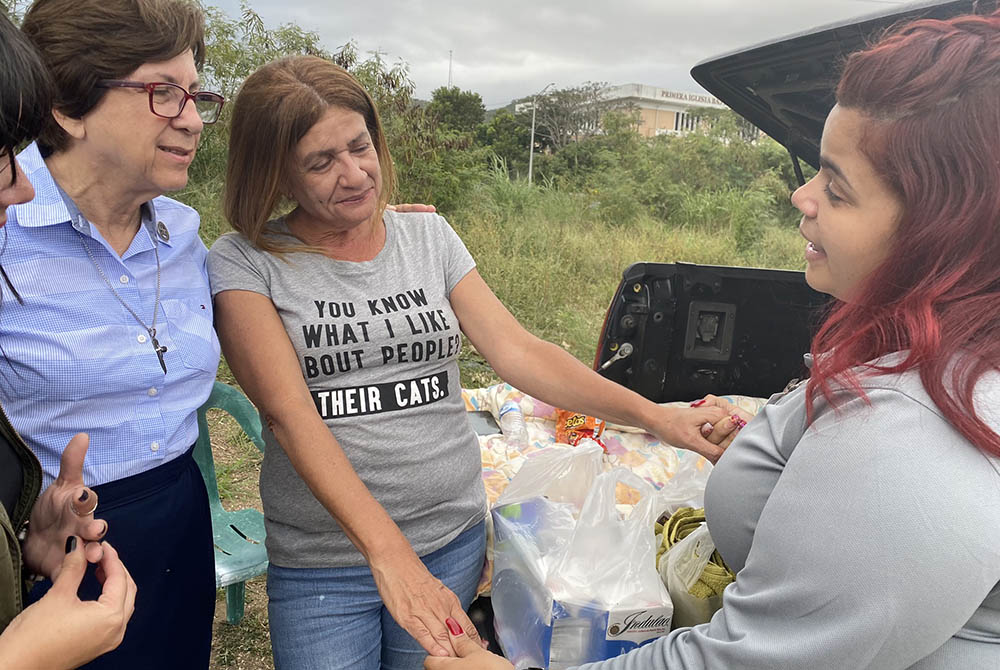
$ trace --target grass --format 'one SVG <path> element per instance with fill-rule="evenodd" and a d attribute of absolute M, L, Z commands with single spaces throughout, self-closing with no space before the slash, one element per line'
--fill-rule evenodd
<path fill-rule="evenodd" d="M 604 314 L 625 268 L 636 261 L 674 262 L 802 269 L 802 242 L 795 228 L 760 224 L 750 245 L 736 244 L 737 221 L 724 221 L 712 227 L 665 223 L 645 214 L 621 226 L 607 223 L 593 200 L 583 195 L 535 187 L 494 176 L 469 197 L 470 206 L 454 215 L 446 214 L 472 254 L 485 281 L 523 325 L 538 336 L 563 346 L 588 365 L 592 360 Z"/>
<path fill-rule="evenodd" d="M 266 582 L 263 575 L 247 581 L 245 591 L 246 605 L 244 618 L 237 627 L 226 623 L 225 590 L 218 590 L 214 626 L 211 668 L 224 668 L 244 670 L 273 670 L 268 633 Z M 211 410 L 206 417 L 212 438 L 212 445 L 220 496 L 224 506 L 230 510 L 253 508 L 261 510 L 258 483 L 261 454 L 231 417 L 220 410 Z M 224 362 L 220 370 L 220 380 L 234 383 Z"/>
<path fill-rule="evenodd" d="M 514 182 L 495 175 L 467 199 L 468 205 L 459 212 L 444 212 L 476 260 L 481 274 L 507 307 L 530 331 L 563 347 L 590 365 L 606 309 L 625 267 L 636 261 L 665 262 L 685 261 L 694 263 L 802 269 L 802 241 L 794 227 L 712 215 L 712 203 L 697 203 L 708 214 L 690 215 L 697 220 L 666 223 L 643 214 L 627 223 L 608 223 L 606 212 L 588 196 Z M 273 669 L 268 636 L 265 581 L 262 576 L 247 582 L 245 619 L 237 626 L 226 625 L 224 592 L 220 591 L 216 610 L 211 669 L 268 670 Z M 260 455 L 228 417 L 212 415 L 209 422 L 221 496 L 227 510 L 261 506 L 257 489 Z M 208 245 L 227 228 L 220 213 L 218 191 L 192 187 L 179 196 L 202 213 L 203 235 Z M 460 360 L 463 387 L 478 387 L 495 383 L 497 378 L 489 366 L 467 342 Z M 224 361 L 218 379 L 235 383 Z"/>

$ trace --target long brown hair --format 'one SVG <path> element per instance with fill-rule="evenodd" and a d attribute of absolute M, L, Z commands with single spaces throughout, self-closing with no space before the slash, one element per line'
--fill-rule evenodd
<path fill-rule="evenodd" d="M 310 247 L 277 243 L 265 233 L 268 221 L 284 201 L 283 188 L 287 182 L 285 176 L 296 170 L 295 149 L 302 138 L 330 107 L 336 107 L 359 113 L 364 119 L 379 160 L 382 182 L 376 211 L 380 216 L 395 189 L 395 172 L 377 110 L 371 97 L 354 77 L 341 67 L 315 56 L 290 56 L 268 63 L 246 79 L 234 101 L 224 199 L 224 214 L 233 228 L 247 237 L 255 247 L 274 253 L 293 251 L 316 251 Z"/>

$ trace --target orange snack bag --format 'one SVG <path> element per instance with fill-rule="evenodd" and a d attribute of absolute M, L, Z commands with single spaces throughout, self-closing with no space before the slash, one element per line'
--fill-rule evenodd
<path fill-rule="evenodd" d="M 600 442 L 597 438 L 602 434 L 605 428 L 605 420 L 583 414 L 566 410 L 558 409 L 556 413 L 556 442 L 576 446 L 582 439 L 587 438 Z"/>

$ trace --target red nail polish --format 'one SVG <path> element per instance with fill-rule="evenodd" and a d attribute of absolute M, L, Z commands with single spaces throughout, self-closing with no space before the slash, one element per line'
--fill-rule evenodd
<path fill-rule="evenodd" d="M 705 399 L 702 399 L 697 401 L 690 403 L 691 408 L 702 406 L 706 401 Z"/>
<path fill-rule="evenodd" d="M 446 624 L 450 632 L 454 636 L 461 635 L 463 632 L 463 630 L 459 624 L 454 618 L 448 617 L 446 620 Z"/>

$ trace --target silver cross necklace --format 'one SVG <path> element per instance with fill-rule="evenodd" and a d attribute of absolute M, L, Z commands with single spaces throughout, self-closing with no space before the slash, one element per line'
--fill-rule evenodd
<path fill-rule="evenodd" d="M 147 332 L 164 374 L 166 374 L 167 370 L 163 354 L 167 351 L 167 347 L 160 345 L 156 337 L 156 325 L 157 313 L 160 308 L 160 287 L 161 269 L 158 251 L 158 238 L 153 234 L 154 251 L 156 262 L 156 291 L 153 314 L 152 324 L 148 326 L 125 301 L 116 290 L 98 263 L 86 242 L 83 234 L 77 230 L 81 244 L 101 277 L 116 298 L 132 316 Z"/>

